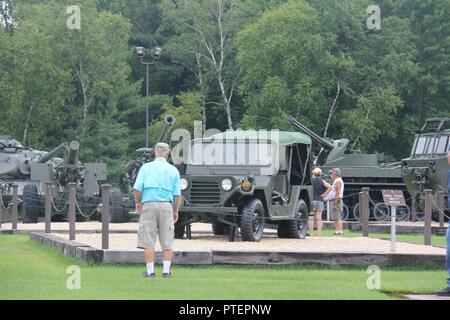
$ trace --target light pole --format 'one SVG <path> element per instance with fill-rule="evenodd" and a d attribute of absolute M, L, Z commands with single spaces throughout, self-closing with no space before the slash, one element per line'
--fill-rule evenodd
<path fill-rule="evenodd" d="M 154 50 L 153 54 L 151 55 L 152 61 L 146 61 L 144 60 L 145 56 L 145 48 L 143 47 L 136 47 L 136 51 L 138 58 L 140 58 L 142 64 L 146 65 L 146 120 L 145 147 L 148 148 L 149 146 L 149 66 L 155 63 L 157 59 L 161 56 L 162 50 L 161 48 L 157 47 Z"/>

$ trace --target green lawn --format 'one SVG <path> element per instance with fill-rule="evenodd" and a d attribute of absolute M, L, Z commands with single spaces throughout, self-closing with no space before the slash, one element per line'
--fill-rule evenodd
<path fill-rule="evenodd" d="M 381 278 L 382 288 L 381 292 L 368 290 L 366 284 L 369 274 L 362 268 L 264 267 L 183 267 L 175 266 L 171 269 L 174 275 L 171 279 L 164 279 L 160 276 L 161 268 L 157 267 L 157 279 L 144 279 L 140 277 L 144 266 L 107 266 L 87 264 L 69 257 L 62 256 L 55 250 L 31 241 L 25 236 L 0 235 L 0 300 L 9 299 L 160 299 L 168 300 L 199 299 L 217 299 L 221 300 L 238 299 L 393 299 L 387 293 L 432 293 L 444 286 L 447 275 L 443 265 L 442 270 L 396 269 L 382 269 Z M 78 265 L 81 269 L 81 290 L 70 291 L 66 287 L 67 276 L 66 271 L 69 265 Z"/>
<path fill-rule="evenodd" d="M 424 235 L 404 234 L 396 234 L 396 240 L 399 241 L 417 244 L 424 244 Z M 432 235 L 432 244 L 436 246 L 441 246 L 446 247 L 446 240 L 445 236 L 438 236 Z M 391 236 L 390 233 L 369 233 L 369 237 L 375 238 L 388 239 L 390 240 Z M 346 230 L 344 230 L 344 237 L 361 237 L 363 232 L 357 232 Z M 322 229 L 322 236 L 329 237 L 334 237 L 334 230 L 330 229 Z M 317 235 L 317 231 L 315 229 L 315 235 Z"/>

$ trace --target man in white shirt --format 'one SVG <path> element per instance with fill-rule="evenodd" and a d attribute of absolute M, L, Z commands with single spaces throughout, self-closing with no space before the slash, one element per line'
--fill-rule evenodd
<path fill-rule="evenodd" d="M 333 168 L 330 172 L 333 183 L 332 188 L 327 190 L 324 195 L 324 200 L 330 201 L 330 217 L 333 222 L 334 220 L 335 230 L 335 235 L 343 235 L 343 225 L 342 221 L 343 205 L 344 183 L 341 176 L 342 176 L 341 170 L 338 168 Z"/>

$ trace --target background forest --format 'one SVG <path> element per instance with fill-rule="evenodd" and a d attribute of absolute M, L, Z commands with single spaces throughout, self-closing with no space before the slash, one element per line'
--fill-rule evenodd
<path fill-rule="evenodd" d="M 164 114 L 173 113 L 178 119 L 177 126 L 192 129 L 194 120 L 203 121 L 204 127 L 224 130 L 242 128 L 291 129 L 282 119 L 280 111 L 291 114 L 322 136 L 350 138 L 354 150 L 383 152 L 397 159 L 408 156 L 414 133 L 427 117 L 450 116 L 450 0 L 127 0 L 76 0 L 81 16 L 80 29 L 67 28 L 72 0 L 0 0 L 0 133 L 7 134 L 33 149 L 50 150 L 65 141 L 79 140 L 82 146 L 81 161 L 107 162 L 111 182 L 117 183 L 127 161 L 136 157 L 135 150 L 145 144 L 145 68 L 135 54 L 135 46 L 163 48 L 162 56 L 150 69 L 150 115 L 152 123 L 150 142 L 155 143 Z M 366 25 L 370 14 L 366 8 L 377 4 L 381 9 L 381 29 L 373 30 Z"/>

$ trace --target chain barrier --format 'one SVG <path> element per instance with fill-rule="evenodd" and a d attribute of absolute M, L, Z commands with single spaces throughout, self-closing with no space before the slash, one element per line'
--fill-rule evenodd
<path fill-rule="evenodd" d="M 83 213 L 83 212 L 80 207 L 78 201 L 75 196 L 75 202 L 78 213 L 85 218 L 87 218 L 87 219 L 93 216 L 96 212 L 97 211 L 92 211 L 92 213 L 91 214 L 87 214 Z"/>
<path fill-rule="evenodd" d="M 50 194 L 51 203 L 54 210 L 58 213 L 63 213 L 66 209 L 68 204 L 66 203 L 64 203 L 63 207 L 60 209 L 57 208 L 52 195 Z"/>
<path fill-rule="evenodd" d="M 0 205 L 3 209 L 4 210 L 9 210 L 9 206 L 7 207 L 5 206 L 3 201 L 3 197 L 0 197 Z"/>
<path fill-rule="evenodd" d="M 434 197 L 430 197 L 432 201 L 433 207 L 432 205 L 432 210 L 434 206 L 434 209 L 438 209 L 436 210 L 441 214 L 443 214 L 443 216 L 450 220 L 450 218 L 447 214 L 446 216 L 445 210 L 442 210 L 438 204 L 436 204 Z"/>

